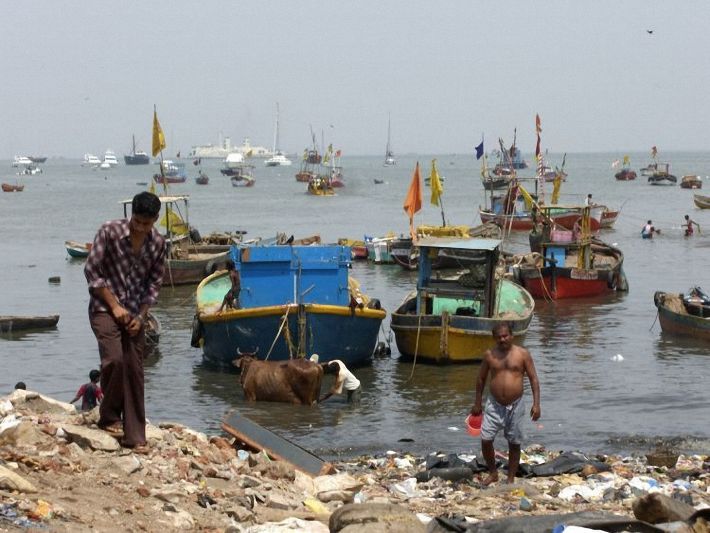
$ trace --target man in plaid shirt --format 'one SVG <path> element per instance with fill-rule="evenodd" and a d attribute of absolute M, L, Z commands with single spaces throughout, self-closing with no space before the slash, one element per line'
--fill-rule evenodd
<path fill-rule="evenodd" d="M 143 356 L 145 341 L 144 325 L 149 308 L 156 302 L 163 279 L 166 241 L 154 227 L 160 213 L 161 203 L 157 196 L 149 192 L 142 192 L 133 197 L 131 218 L 110 221 L 103 224 L 97 232 L 84 270 L 88 283 L 90 296 L 89 311 L 90 323 L 98 342 L 101 362 L 101 387 L 105 396 L 100 405 L 99 427 L 117 437 L 123 437 L 122 445 L 146 454 L 144 387 Z"/>

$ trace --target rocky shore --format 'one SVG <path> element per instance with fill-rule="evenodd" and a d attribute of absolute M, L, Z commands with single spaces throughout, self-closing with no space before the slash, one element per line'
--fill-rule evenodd
<path fill-rule="evenodd" d="M 163 531 L 190 530 L 222 532 L 333 531 L 516 531 L 516 526 L 503 530 L 490 520 L 529 520 L 549 515 L 552 524 L 588 523 L 613 516 L 655 524 L 659 531 L 709 532 L 706 509 L 710 508 L 710 464 L 707 456 L 686 456 L 664 451 L 644 457 L 605 456 L 592 458 L 572 473 L 533 475 L 510 485 L 499 483 L 484 489 L 478 482 L 474 458 L 447 456 L 414 457 L 390 451 L 378 457 L 362 457 L 335 463 L 337 474 L 311 477 L 260 452 L 239 451 L 231 438 L 204 435 L 179 424 L 167 422 L 148 426 L 149 452 L 143 456 L 121 448 L 118 441 L 96 427 L 97 412 L 80 413 L 71 405 L 28 391 L 18 390 L 0 400 L 0 531 Z M 529 447 L 522 458 L 529 465 L 547 465 L 558 456 L 539 447 Z M 530 526 L 529 532 L 551 530 L 552 526 Z M 594 515 L 569 514 L 594 511 Z"/>

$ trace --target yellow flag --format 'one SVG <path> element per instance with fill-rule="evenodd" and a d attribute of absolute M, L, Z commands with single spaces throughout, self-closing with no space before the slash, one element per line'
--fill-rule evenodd
<path fill-rule="evenodd" d="M 519 185 L 519 189 L 520 193 L 523 197 L 526 205 L 526 207 L 528 210 L 532 208 L 534 201 L 533 199 L 526 189 L 521 185 Z"/>
<path fill-rule="evenodd" d="M 623 165 L 625 165 L 625 166 L 630 164 L 630 160 L 629 155 L 625 155 L 623 159 Z"/>
<path fill-rule="evenodd" d="M 170 233 L 177 235 L 186 235 L 189 231 L 189 227 L 180 216 L 168 207 L 165 214 L 160 220 L 159 225 L 166 228 L 169 228 Z"/>
<path fill-rule="evenodd" d="M 303 161 L 306 161 L 308 157 L 308 150 L 306 149 L 304 149 L 303 155 L 302 157 Z"/>
<path fill-rule="evenodd" d="M 247 157 L 252 157 L 253 153 L 253 150 L 251 149 L 244 155 Z"/>
<path fill-rule="evenodd" d="M 432 159 L 432 164 L 430 176 L 431 200 L 431 205 L 439 205 L 439 201 L 440 197 L 443 192 L 443 188 L 436 166 L 436 159 Z"/>
<path fill-rule="evenodd" d="M 155 180 L 151 180 L 149 190 L 150 193 L 155 194 L 156 194 L 155 184 Z"/>
<path fill-rule="evenodd" d="M 157 112 L 154 108 L 153 132 L 152 137 L 152 154 L 154 158 L 166 147 L 164 135 L 157 117 Z"/>
<path fill-rule="evenodd" d="M 553 189 L 551 202 L 554 206 L 558 203 L 559 199 L 560 190 L 562 179 L 561 173 L 556 173 L 555 177 L 553 181 Z"/>

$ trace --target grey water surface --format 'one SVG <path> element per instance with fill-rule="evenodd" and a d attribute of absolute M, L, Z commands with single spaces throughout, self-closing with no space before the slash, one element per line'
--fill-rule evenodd
<path fill-rule="evenodd" d="M 615 227 L 600 236 L 623 249 L 630 293 L 575 301 L 539 302 L 529 332 L 521 342 L 533 353 L 542 387 L 542 417 L 538 424 L 527 423 L 528 442 L 538 442 L 554 449 L 635 452 L 670 442 L 687 451 L 710 452 L 710 355 L 707 343 L 662 335 L 652 298 L 655 290 L 681 292 L 696 284 L 710 289 L 707 265 L 710 251 L 710 213 L 694 209 L 691 190 L 648 185 L 644 176 L 630 182 L 616 182 L 609 164 L 623 153 L 567 154 L 568 179 L 562 186 L 562 203 L 581 202 L 590 191 L 597 202 L 623 209 Z M 194 310 L 193 287 L 164 287 L 155 311 L 164 326 L 159 351 L 146 361 L 147 415 L 153 421 L 174 420 L 210 433 L 218 433 L 223 415 L 233 408 L 304 446 L 327 456 L 399 449 L 417 451 L 478 451 L 480 444 L 462 429 L 473 398 L 478 366 L 434 366 L 399 362 L 392 337 L 392 356 L 355 371 L 364 387 L 362 406 L 351 408 L 337 398 L 314 408 L 269 403 L 245 404 L 236 375 L 203 366 L 200 351 L 190 347 L 190 328 Z M 48 159 L 42 175 L 17 177 L 9 161 L 0 161 L 0 181 L 25 183 L 23 193 L 0 193 L 0 315 L 62 315 L 56 330 L 0 337 L 0 393 L 8 392 L 21 379 L 29 388 L 68 401 L 98 363 L 96 344 L 87 319 L 88 299 L 82 261 L 67 258 L 64 240 L 90 241 L 101 222 L 123 216 L 119 202 L 144 189 L 156 167 L 120 167 L 106 171 L 83 168 L 78 160 Z M 248 237 L 270 237 L 281 231 L 298 237 L 319 233 L 325 241 L 409 231 L 402 205 L 416 161 L 422 162 L 422 179 L 428 174 L 431 156 L 401 156 L 396 167 L 382 167 L 382 157 L 343 157 L 346 186 L 333 197 L 313 197 L 293 178 L 299 166 L 266 168 L 256 160 L 256 186 L 236 189 L 219 172 L 220 161 L 202 161 L 210 185 L 195 185 L 196 168 L 188 162 L 189 182 L 170 186 L 170 193 L 190 195 L 190 221 L 200 232 L 246 230 Z M 445 176 L 443 202 L 448 223 L 479 225 L 478 207 L 484 203 L 478 163 L 471 154 L 437 156 L 440 174 Z M 379 298 L 390 312 L 414 286 L 415 275 L 396 266 L 355 263 L 352 271 L 369 295 Z M 675 175 L 699 174 L 709 189 L 710 153 L 665 153 Z M 441 214 L 426 196 L 415 223 L 440 224 Z M 680 225 L 686 213 L 708 230 L 692 238 L 684 238 Z M 640 228 L 650 218 L 663 232 L 651 241 L 640 239 Z M 523 250 L 528 236 L 515 232 L 505 245 L 510 251 Z M 648 164 L 647 154 L 630 154 L 635 169 Z M 389 316 L 382 325 L 382 340 L 389 340 Z M 61 284 L 48 284 L 49 276 L 61 276 Z M 562 156 L 551 154 L 551 163 L 560 165 Z"/>

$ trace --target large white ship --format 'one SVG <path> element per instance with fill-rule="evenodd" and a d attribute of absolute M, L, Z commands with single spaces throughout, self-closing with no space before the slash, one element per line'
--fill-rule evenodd
<path fill-rule="evenodd" d="M 226 137 L 217 145 L 197 145 L 192 147 L 188 157 L 209 159 L 207 158 L 224 159 L 231 153 L 238 153 L 246 157 L 259 158 L 268 158 L 272 156 L 273 152 L 267 148 L 262 146 L 251 146 L 249 137 L 246 137 L 241 146 L 232 146 L 230 137 Z"/>

